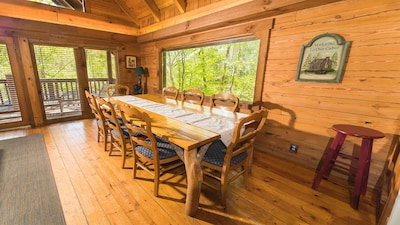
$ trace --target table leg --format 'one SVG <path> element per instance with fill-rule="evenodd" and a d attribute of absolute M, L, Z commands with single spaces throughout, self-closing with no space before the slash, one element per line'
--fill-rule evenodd
<path fill-rule="evenodd" d="M 185 210 L 186 215 L 191 216 L 195 216 L 199 203 L 201 188 L 202 183 L 203 179 L 203 172 L 202 172 L 199 160 L 197 156 L 197 149 L 192 149 L 194 150 L 184 151 L 184 157 L 185 165 L 187 180 L 187 190 Z"/>

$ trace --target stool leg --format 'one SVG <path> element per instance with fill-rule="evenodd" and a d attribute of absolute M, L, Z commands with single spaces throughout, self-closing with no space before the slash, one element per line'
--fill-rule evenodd
<path fill-rule="evenodd" d="M 373 143 L 373 139 L 363 139 L 362 145 L 366 146 L 365 149 L 367 152 L 365 167 L 365 171 L 363 173 L 363 180 L 361 188 L 361 194 L 364 195 L 366 194 L 366 189 L 367 189 L 369 173 L 371 160 L 372 149 Z"/>
<path fill-rule="evenodd" d="M 352 194 L 351 195 L 351 207 L 357 210 L 359 202 L 359 198 L 361 194 L 365 195 L 368 180 L 370 163 L 372 149 L 373 139 L 367 138 L 363 138 L 360 150 L 360 153 L 358 162 L 358 166 L 355 178 L 355 181 Z"/>
<path fill-rule="evenodd" d="M 337 132 L 336 136 L 331 145 L 326 157 L 323 162 L 321 167 L 313 183 L 312 187 L 313 189 L 317 189 L 323 177 L 325 177 L 329 176 L 331 171 L 334 164 L 334 161 L 337 157 L 341 148 L 346 137 L 346 134 L 344 134 Z"/>

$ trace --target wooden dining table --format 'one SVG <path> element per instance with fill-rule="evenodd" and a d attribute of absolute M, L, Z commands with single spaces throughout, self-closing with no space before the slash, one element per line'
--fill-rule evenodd
<path fill-rule="evenodd" d="M 149 115 L 152 120 L 152 132 L 157 135 L 167 139 L 170 142 L 180 147 L 175 149 L 180 157 L 184 161 L 187 179 L 187 188 L 185 208 L 186 215 L 195 216 L 199 204 L 202 181 L 203 181 L 203 174 L 201 166 L 201 161 L 209 146 L 212 142 L 221 138 L 221 134 L 206 128 L 197 126 L 190 123 L 181 121 L 176 118 L 172 118 L 168 116 L 163 115 L 155 110 L 149 110 L 145 107 L 128 100 L 138 98 L 170 106 L 174 108 L 193 112 L 198 115 L 205 115 L 221 121 L 225 121 L 235 122 L 246 114 L 231 112 L 215 109 L 210 111 L 208 107 L 200 106 L 164 98 L 162 96 L 146 94 L 128 97 L 124 96 L 113 97 L 111 100 L 118 105 L 121 104 L 130 104 L 140 111 L 144 111 Z"/>

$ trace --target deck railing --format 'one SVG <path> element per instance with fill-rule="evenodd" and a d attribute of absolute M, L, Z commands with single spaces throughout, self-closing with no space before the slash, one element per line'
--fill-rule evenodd
<path fill-rule="evenodd" d="M 62 108 L 64 103 L 70 104 L 80 104 L 80 98 L 78 89 L 79 85 L 76 79 L 40 79 L 41 89 L 44 105 L 58 105 L 59 103 Z M 19 111 L 19 106 L 15 89 L 14 82 L 9 76 L 6 76 L 6 79 L 0 79 L 0 111 L 6 112 L 15 111 Z M 108 78 L 89 78 L 89 91 L 92 93 L 99 93 L 104 86 L 108 84 Z"/>

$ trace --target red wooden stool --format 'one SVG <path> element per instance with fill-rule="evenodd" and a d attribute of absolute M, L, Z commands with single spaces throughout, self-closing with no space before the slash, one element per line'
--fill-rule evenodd
<path fill-rule="evenodd" d="M 340 151 L 347 135 L 358 137 L 362 138 L 362 143 L 360 149 L 360 153 L 358 157 L 358 164 L 356 168 L 355 178 L 351 195 L 350 204 L 352 208 L 357 209 L 358 207 L 360 194 L 365 195 L 366 191 L 370 165 L 373 142 L 374 139 L 383 138 L 384 134 L 376 130 L 364 127 L 344 124 L 337 124 L 332 126 L 332 129 L 337 132 L 336 136 L 332 143 L 328 152 L 316 177 L 312 186 L 313 189 L 317 189 L 323 177 L 324 178 L 332 181 L 335 183 L 340 184 L 336 179 L 328 178 L 335 163 L 351 167 L 351 165 L 337 160 L 337 156 L 340 155 L 343 157 L 352 159 L 353 157 Z M 350 175 L 350 171 L 346 174 Z"/>

